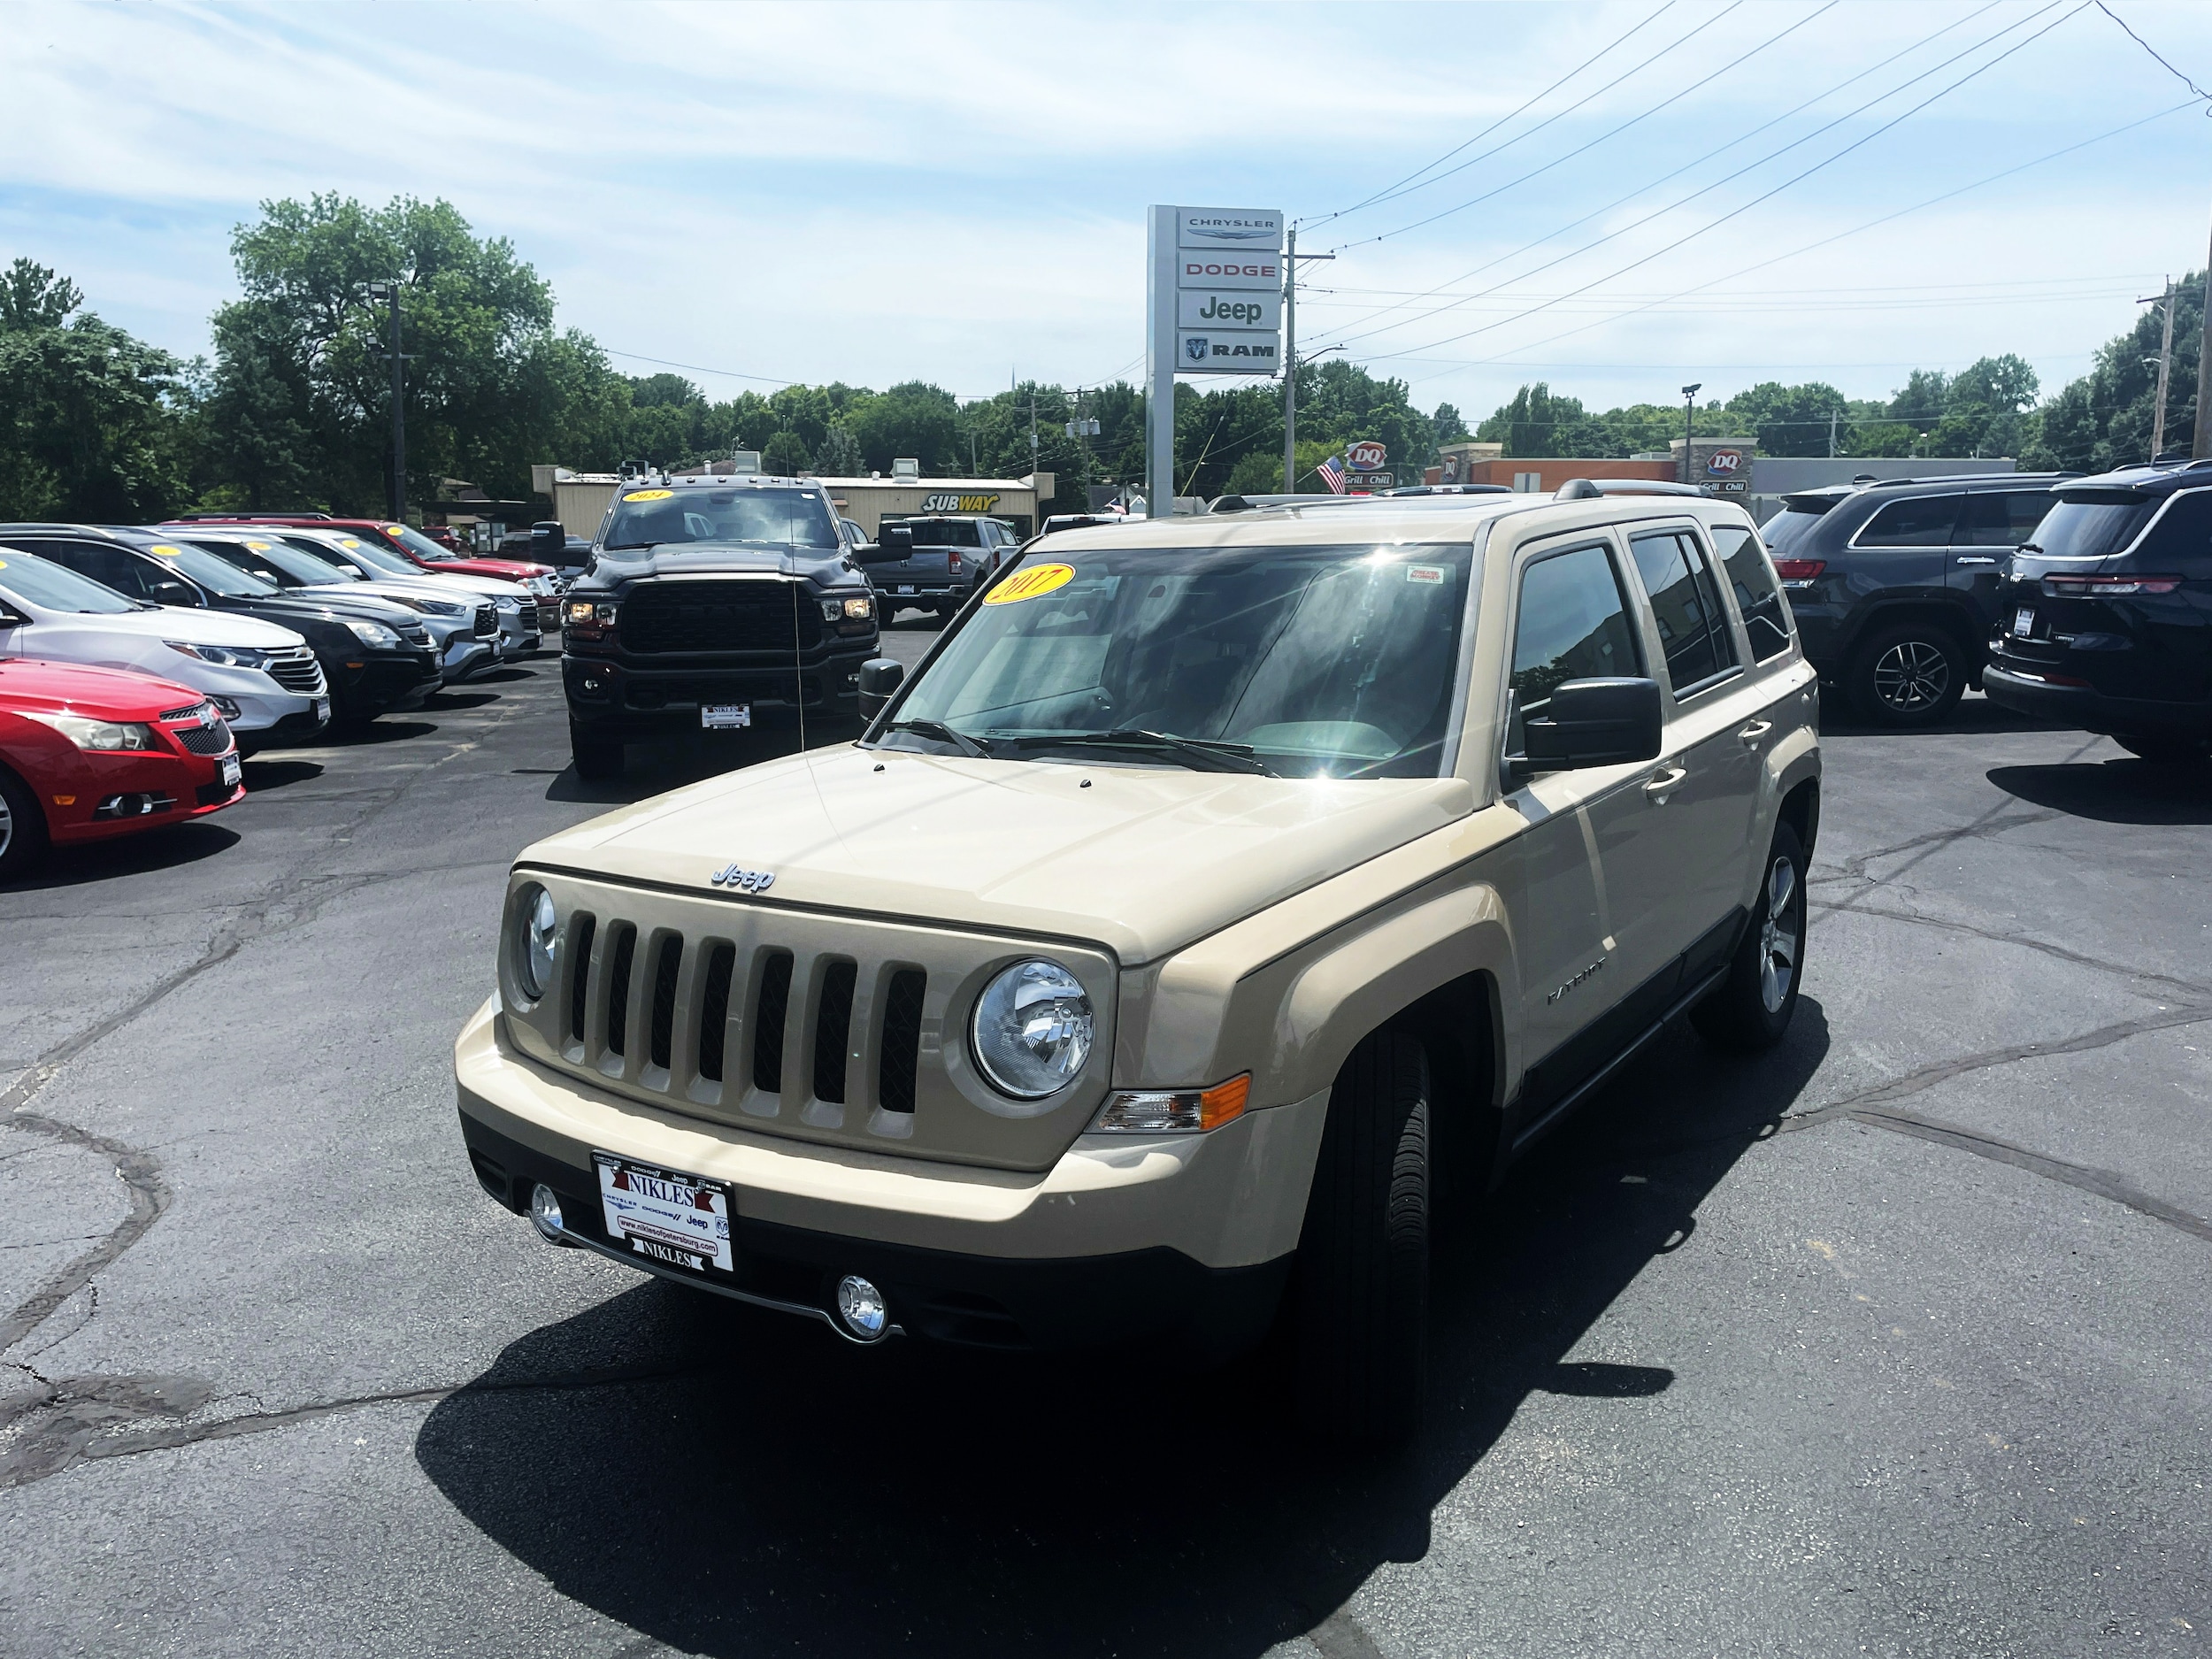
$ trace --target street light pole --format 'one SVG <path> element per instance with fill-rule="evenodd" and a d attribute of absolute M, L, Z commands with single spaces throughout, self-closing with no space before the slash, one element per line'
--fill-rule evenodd
<path fill-rule="evenodd" d="M 2157 296 L 2163 312 L 2161 350 L 2158 357 L 2153 432 L 2149 459 L 2154 465 L 2163 449 L 2163 434 L 2170 371 L 2176 286 L 2169 277 L 2162 296 Z M 2152 296 L 2147 296 L 2137 303 L 2151 303 Z"/>
<path fill-rule="evenodd" d="M 1701 388 L 1701 383 L 1690 383 L 1681 388 L 1686 402 L 1685 445 L 1680 481 L 1686 485 L 1692 481 L 1692 449 L 1694 442 L 1694 396 Z"/>
<path fill-rule="evenodd" d="M 392 439 L 392 455 L 388 499 L 391 518 L 397 523 L 405 523 L 406 478 L 403 366 L 405 357 L 402 350 L 400 298 L 401 284 L 396 281 L 369 283 L 367 291 L 371 298 L 389 301 L 389 345 L 387 352 L 391 370 L 390 396 Z"/>

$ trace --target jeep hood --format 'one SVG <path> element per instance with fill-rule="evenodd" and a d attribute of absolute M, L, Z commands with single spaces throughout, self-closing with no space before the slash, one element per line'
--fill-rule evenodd
<path fill-rule="evenodd" d="M 1153 960 L 1286 897 L 1471 813 L 1473 789 L 1458 779 L 1353 781 L 1275 779 L 1148 766 L 987 760 L 849 747 L 809 753 L 747 769 L 620 810 L 534 844 L 518 862 L 710 893 L 709 876 L 730 865 L 773 874 L 772 886 L 751 902 L 826 907 L 894 918 L 1082 939 L 1106 946 L 1126 965 Z"/>

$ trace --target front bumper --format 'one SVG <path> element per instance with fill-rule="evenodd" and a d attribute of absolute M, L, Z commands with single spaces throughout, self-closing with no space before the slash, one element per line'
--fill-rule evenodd
<path fill-rule="evenodd" d="M 817 718 L 859 719 L 858 680 L 861 664 L 879 654 L 879 641 L 871 638 L 818 652 L 795 665 L 764 653 L 746 652 L 736 661 L 711 657 L 657 659 L 565 653 L 561 668 L 570 717 L 580 723 L 632 734 L 700 729 L 700 708 L 711 704 L 750 704 L 757 722 L 786 724 L 802 710 Z M 801 695 L 793 695 L 795 675 Z"/>
<path fill-rule="evenodd" d="M 1992 663 L 1982 671 L 1982 689 L 1993 703 L 2033 717 L 2068 724 L 2093 733 L 2195 737 L 2212 736 L 2212 704 L 2202 702 L 2170 702 L 2110 697 L 2088 686 L 2062 684 Z"/>
<path fill-rule="evenodd" d="M 403 651 L 374 653 L 326 666 L 326 675 L 338 689 L 336 701 L 350 710 L 364 715 L 403 710 L 417 706 L 440 686 L 443 678 L 440 659 L 434 650 L 427 647 Z"/>
<path fill-rule="evenodd" d="M 38 781 L 50 839 L 58 845 L 103 840 L 181 822 L 223 810 L 244 796 L 243 784 L 224 787 L 220 781 L 221 756 L 175 755 L 159 752 L 135 753 L 81 752 L 66 758 L 64 764 Z M 117 796 L 150 798 L 157 810 L 145 810 L 134 801 L 127 814 L 98 816 L 102 803 Z"/>
<path fill-rule="evenodd" d="M 730 1182 L 736 1193 L 737 1288 L 763 1300 L 819 1308 L 838 1275 L 857 1271 L 887 1289 L 893 1319 L 909 1331 L 979 1346 L 1060 1348 L 1156 1339 L 1237 1346 L 1256 1338 L 1271 1313 L 1301 1230 L 1328 1096 L 1254 1111 L 1209 1134 L 1154 1137 L 1084 1135 L 1047 1171 L 1007 1171 L 818 1145 L 713 1124 L 599 1093 L 523 1060 L 496 1042 L 489 1002 L 464 1027 L 455 1054 L 462 1130 L 480 1184 L 511 1209 L 521 1210 L 540 1180 L 558 1194 L 567 1226 L 603 1245 L 594 1149 Z M 666 1275 L 710 1286 L 718 1279 L 669 1269 Z"/>
<path fill-rule="evenodd" d="M 457 682 L 501 661 L 499 643 L 496 639 L 457 634 L 447 644 L 441 660 L 442 675 L 447 683 Z"/>

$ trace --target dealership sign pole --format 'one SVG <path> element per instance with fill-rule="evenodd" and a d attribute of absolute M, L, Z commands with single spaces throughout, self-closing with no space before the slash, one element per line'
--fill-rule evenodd
<path fill-rule="evenodd" d="M 1170 517 L 1174 503 L 1174 384 L 1177 373 L 1271 376 L 1281 366 L 1283 216 L 1279 211 L 1156 206 L 1149 212 L 1148 300 L 1147 505 L 1148 517 Z"/>

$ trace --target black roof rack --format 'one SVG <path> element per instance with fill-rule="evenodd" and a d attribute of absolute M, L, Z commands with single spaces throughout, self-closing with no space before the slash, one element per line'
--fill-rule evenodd
<path fill-rule="evenodd" d="M 1639 495 L 1700 496 L 1703 494 L 1696 487 L 1678 482 L 1645 479 L 1597 479 L 1578 478 L 1564 481 L 1554 494 L 1554 500 L 1564 501 L 1596 499 L 1606 496 Z"/>

